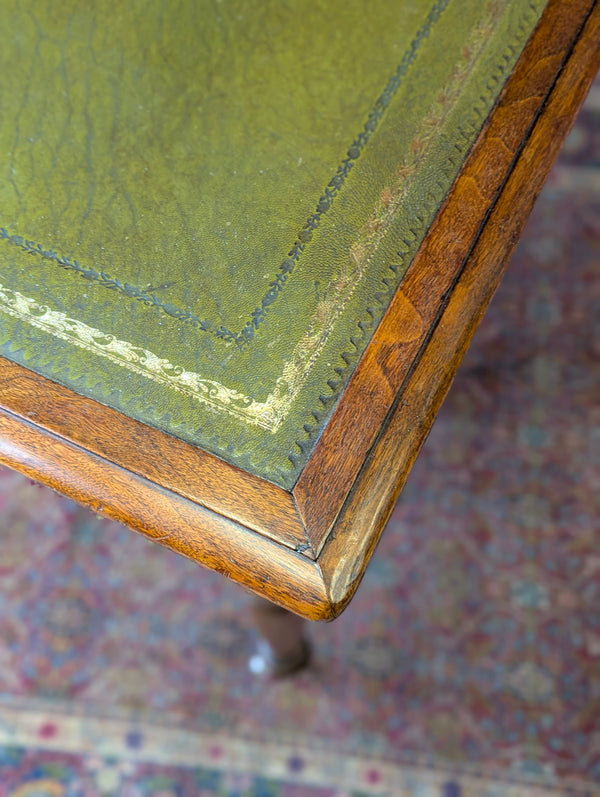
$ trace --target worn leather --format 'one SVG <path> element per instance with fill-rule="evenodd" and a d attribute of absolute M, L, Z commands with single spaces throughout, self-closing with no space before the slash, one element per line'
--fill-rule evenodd
<path fill-rule="evenodd" d="M 544 0 L 397 0 L 298 0 L 252 3 L 241 0 L 87 0 L 33 0 L 28 4 L 6 0 L 0 30 L 0 351 L 6 356 L 131 415 L 203 447 L 286 487 L 291 485 L 418 246 L 545 5 Z"/>

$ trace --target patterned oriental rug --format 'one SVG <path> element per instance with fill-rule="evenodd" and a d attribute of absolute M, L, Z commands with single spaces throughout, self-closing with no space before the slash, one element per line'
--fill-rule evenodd
<path fill-rule="evenodd" d="M 598 536 L 600 489 L 600 329 L 600 88 L 596 86 L 541 197 L 505 281 L 487 315 L 411 477 L 354 603 L 337 622 L 309 628 L 316 653 L 311 669 L 287 681 L 264 683 L 250 674 L 246 662 L 254 640 L 244 617 L 247 596 L 224 580 L 8 471 L 0 472 L 0 797 L 302 797 L 401 797 L 520 797 L 600 794 L 600 545 Z"/>

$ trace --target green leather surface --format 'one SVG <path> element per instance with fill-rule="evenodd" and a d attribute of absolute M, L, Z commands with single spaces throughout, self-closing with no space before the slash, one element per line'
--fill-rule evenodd
<path fill-rule="evenodd" d="M 6 0 L 0 36 L 0 353 L 53 379 L 200 446 L 285 487 L 291 486 L 465 157 L 543 9 L 545 0 L 396 0 L 245 1 L 241 0 L 127 0 L 116 4 L 103 0 L 33 0 L 28 4 Z"/>

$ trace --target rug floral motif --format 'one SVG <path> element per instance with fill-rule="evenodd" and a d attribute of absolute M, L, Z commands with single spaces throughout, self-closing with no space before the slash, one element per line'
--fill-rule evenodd
<path fill-rule="evenodd" d="M 479 331 L 409 481 L 354 602 L 338 621 L 309 628 L 316 655 L 310 669 L 289 680 L 267 683 L 250 674 L 246 664 L 255 639 L 245 617 L 247 597 L 233 585 L 5 469 L 0 474 L 0 797 L 344 797 L 368 795 L 427 797 L 531 797 L 544 794 L 600 795 L 600 401 L 600 87 L 594 89 L 537 205 L 506 278 Z"/>

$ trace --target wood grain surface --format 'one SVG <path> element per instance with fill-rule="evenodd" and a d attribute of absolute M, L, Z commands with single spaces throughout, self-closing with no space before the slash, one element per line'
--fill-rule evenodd
<path fill-rule="evenodd" d="M 600 6 L 590 0 L 551 0 L 465 165 L 292 493 L 227 464 L 214 456 L 60 386 L 4 359 L 0 359 L 0 461 L 129 526 L 154 540 L 237 581 L 257 593 L 310 619 L 329 619 L 340 613 L 353 595 L 409 471 L 474 332 L 497 285 L 527 217 L 600 63 Z"/>

